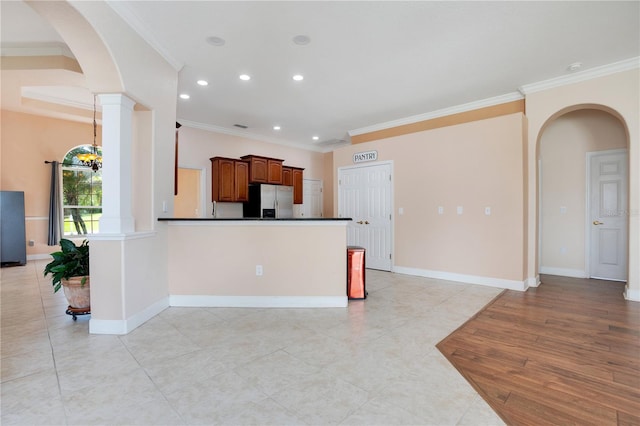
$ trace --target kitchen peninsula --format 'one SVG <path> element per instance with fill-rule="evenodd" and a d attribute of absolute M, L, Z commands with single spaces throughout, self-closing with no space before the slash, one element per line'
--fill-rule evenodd
<path fill-rule="evenodd" d="M 159 218 L 158 220 L 167 224 L 168 242 L 168 277 L 171 306 L 201 307 L 347 307 L 346 275 L 347 223 L 352 219 L 259 219 L 247 218 L 229 219 L 201 218 L 197 219 Z"/>

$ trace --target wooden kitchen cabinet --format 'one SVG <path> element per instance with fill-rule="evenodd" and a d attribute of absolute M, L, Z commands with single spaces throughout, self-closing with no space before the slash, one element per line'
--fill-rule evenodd
<path fill-rule="evenodd" d="M 291 167 L 284 166 L 282 167 L 283 185 L 288 186 L 293 186 L 293 175 L 292 173 L 293 171 Z"/>
<path fill-rule="evenodd" d="M 283 175 L 282 164 L 284 160 L 253 155 L 247 155 L 240 158 L 249 162 L 249 183 L 262 183 L 275 184 L 279 185 L 283 184 Z"/>
<path fill-rule="evenodd" d="M 293 194 L 294 204 L 303 204 L 303 168 L 292 167 L 292 178 Z"/>
<path fill-rule="evenodd" d="M 212 164 L 212 201 L 223 202 L 243 202 L 248 201 L 249 169 L 249 163 L 245 161 L 230 158 L 220 157 L 214 157 L 210 159 Z"/>
<path fill-rule="evenodd" d="M 283 166 L 282 169 L 283 181 L 283 185 L 289 186 L 293 186 L 293 194 L 294 204 L 303 204 L 303 168 L 292 167 L 288 166 Z"/>

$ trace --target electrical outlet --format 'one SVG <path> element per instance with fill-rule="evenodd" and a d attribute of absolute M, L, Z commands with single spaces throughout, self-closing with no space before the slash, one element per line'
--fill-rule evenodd
<path fill-rule="evenodd" d="M 263 266 L 261 265 L 256 265 L 256 276 L 262 276 L 263 274 Z"/>
<path fill-rule="evenodd" d="M 28 245 L 31 247 L 35 246 L 35 241 L 33 240 L 29 240 Z"/>

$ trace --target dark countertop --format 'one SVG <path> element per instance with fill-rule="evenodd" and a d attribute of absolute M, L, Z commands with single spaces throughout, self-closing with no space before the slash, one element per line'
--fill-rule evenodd
<path fill-rule="evenodd" d="M 311 222 L 316 221 L 351 221 L 353 218 L 158 218 L 158 221 L 261 221 L 265 222 L 280 221 L 307 221 Z"/>

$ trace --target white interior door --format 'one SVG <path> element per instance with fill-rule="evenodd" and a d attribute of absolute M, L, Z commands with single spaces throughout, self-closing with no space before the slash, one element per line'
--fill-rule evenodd
<path fill-rule="evenodd" d="M 591 155 L 589 167 L 589 186 L 590 190 L 589 199 L 589 224 L 590 230 L 589 265 L 590 277 L 610 280 L 627 281 L 628 243 L 628 224 L 627 220 L 628 202 L 627 198 L 628 176 L 628 163 L 626 151 L 615 151 L 606 153 L 595 153 Z"/>
<path fill-rule="evenodd" d="M 365 263 L 367 268 L 391 271 L 391 214 L 392 210 L 391 199 L 391 165 L 386 163 L 367 166 L 339 169 L 339 186 L 338 209 L 340 217 L 350 217 L 354 220 L 349 223 L 347 237 L 349 245 L 365 247 L 366 253 Z"/>
<path fill-rule="evenodd" d="M 303 203 L 301 207 L 301 216 L 307 218 L 318 218 L 322 217 L 322 212 L 323 206 L 322 201 L 323 183 L 321 180 L 307 179 L 303 179 Z"/>

